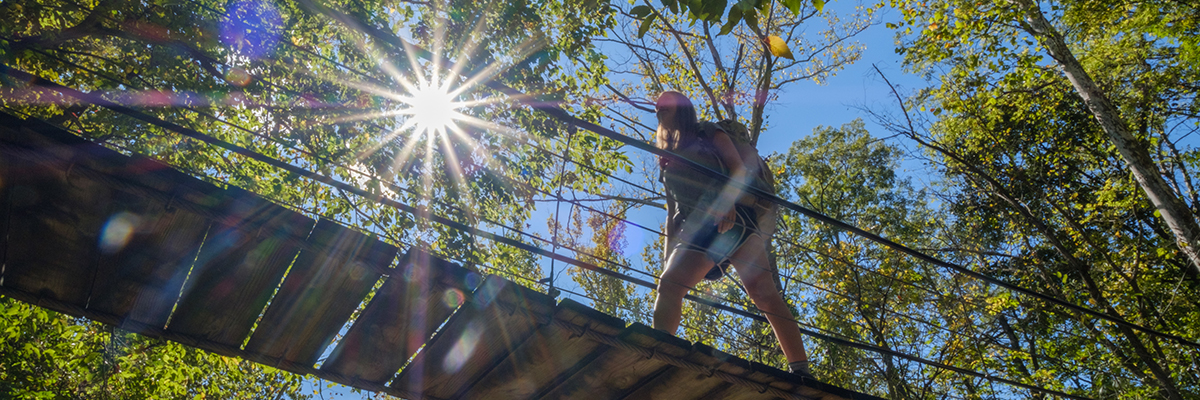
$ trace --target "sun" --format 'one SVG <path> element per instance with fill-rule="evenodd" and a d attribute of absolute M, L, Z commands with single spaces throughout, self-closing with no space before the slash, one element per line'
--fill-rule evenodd
<path fill-rule="evenodd" d="M 460 102 L 455 101 L 455 97 L 448 87 L 440 87 L 434 82 L 423 82 L 411 88 L 411 94 L 401 99 L 408 107 L 403 113 L 409 115 L 409 119 L 405 125 L 412 125 L 417 133 L 444 133 L 453 128 L 457 120 L 463 117 L 457 110 L 464 105 Z"/>

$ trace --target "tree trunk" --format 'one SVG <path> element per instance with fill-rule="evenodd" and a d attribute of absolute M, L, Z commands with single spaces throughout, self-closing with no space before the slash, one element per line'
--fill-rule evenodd
<path fill-rule="evenodd" d="M 1032 211 L 1014 196 L 1010 194 L 998 180 L 951 151 L 919 139 L 914 134 L 910 136 L 921 144 L 953 158 L 964 166 L 969 173 L 982 180 L 981 186 L 990 186 L 994 194 L 1009 205 L 1038 232 L 1047 239 L 1047 243 L 1057 251 L 1066 261 L 1069 266 L 1076 271 L 1085 285 L 1089 297 L 1103 310 L 1111 315 L 1124 318 L 1111 304 L 1092 278 L 1090 265 L 1075 257 L 1074 245 L 1068 246 L 1063 238 L 1069 241 L 1071 236 L 1064 234 L 1046 224 L 1044 220 L 1034 216 Z M 1147 350 L 1141 338 L 1131 329 L 1124 325 L 1117 324 L 1116 328 L 1129 343 L 1135 354 L 1151 371 L 1160 388 L 1160 393 L 1170 400 L 1182 400 L 1183 398 L 1169 371 L 1165 370 Z M 1130 371 L 1136 373 L 1135 365 L 1131 363 L 1126 365 Z M 1120 357 L 1128 361 L 1128 357 Z"/>
<path fill-rule="evenodd" d="M 1095 117 L 1128 166 L 1137 181 L 1174 235 L 1177 244 L 1189 259 L 1196 270 L 1200 272 L 1200 227 L 1186 204 L 1172 191 L 1155 166 L 1146 147 L 1131 133 L 1120 115 L 1105 94 L 1086 72 L 1070 50 L 1061 34 L 1048 22 L 1036 4 L 1031 0 L 1014 0 L 1025 14 L 1026 22 L 1025 29 L 1039 41 L 1062 67 L 1066 76 Z"/>

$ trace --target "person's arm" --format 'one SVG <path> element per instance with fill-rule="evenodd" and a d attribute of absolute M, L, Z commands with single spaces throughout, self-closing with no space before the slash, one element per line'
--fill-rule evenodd
<path fill-rule="evenodd" d="M 713 142 L 719 157 L 728 168 L 730 179 L 746 185 L 747 172 L 736 147 L 729 136 L 723 131 L 718 130 L 714 133 Z M 741 191 L 736 189 L 734 185 L 727 185 L 720 195 L 717 204 L 723 205 L 725 209 L 718 224 L 718 232 L 726 232 L 734 226 L 735 216 L 734 204 L 737 198 L 741 195 Z"/>
<path fill-rule="evenodd" d="M 729 168 L 730 177 L 743 180 L 746 175 L 746 168 L 741 158 L 740 153 L 730 137 L 723 131 L 717 131 L 714 133 L 713 142 L 721 159 Z"/>

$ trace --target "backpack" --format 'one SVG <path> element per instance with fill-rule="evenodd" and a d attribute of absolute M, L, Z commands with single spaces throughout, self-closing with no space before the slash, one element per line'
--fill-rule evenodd
<path fill-rule="evenodd" d="M 754 145 L 750 144 L 750 130 L 736 120 L 727 119 L 711 123 L 707 121 L 701 122 L 702 137 L 712 138 L 716 131 L 724 131 L 738 151 L 742 164 L 753 179 L 750 184 L 751 187 L 775 195 L 775 176 L 760 155 Z M 776 205 L 765 198 L 755 196 L 754 193 L 744 192 L 738 199 L 738 204 L 746 205 L 755 209 L 760 217 L 764 215 L 773 215 Z M 715 281 L 726 275 L 731 262 L 725 261 L 717 264 L 704 275 L 704 280 Z M 770 221 L 770 228 L 763 234 L 770 235 L 774 234 L 774 221 Z M 729 174 L 728 167 L 721 163 L 721 167 L 718 171 Z"/>
<path fill-rule="evenodd" d="M 748 128 L 743 124 L 732 119 L 727 119 L 717 122 L 702 122 L 701 126 L 709 138 L 717 130 L 723 131 L 730 137 L 738 151 L 744 167 L 753 178 L 749 185 L 771 195 L 776 194 L 774 178 L 770 168 L 759 154 L 757 148 L 752 145 Z M 772 209 L 775 205 L 767 199 L 756 196 L 750 193 L 743 193 L 738 200 L 738 204 L 755 207 L 760 216 Z"/>

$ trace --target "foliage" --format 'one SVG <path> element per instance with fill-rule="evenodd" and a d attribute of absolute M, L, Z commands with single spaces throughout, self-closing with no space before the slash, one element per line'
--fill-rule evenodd
<path fill-rule="evenodd" d="M 971 321 L 943 315 L 948 307 L 964 307 L 978 312 L 972 304 L 958 302 L 954 295 L 969 296 L 980 289 L 971 285 L 952 286 L 937 269 L 862 238 L 787 211 L 781 217 L 777 249 L 786 297 L 796 302 L 805 322 L 826 333 L 908 354 L 931 355 L 934 361 L 951 363 L 980 344 Z M 928 248 L 940 245 L 938 233 L 944 230 L 942 214 L 929 206 L 926 193 L 914 189 L 908 180 L 895 176 L 901 152 L 868 134 L 861 119 L 838 128 L 818 127 L 811 136 L 795 142 L 783 160 L 773 160 L 781 195 L 805 207 L 913 247 Z M 846 387 L 873 388 L 886 398 L 926 398 L 943 396 L 948 382 L 930 369 L 912 361 L 818 341 L 810 353 L 819 360 L 815 366 L 823 380 Z"/>
<path fill-rule="evenodd" d="M 598 120 L 598 110 L 579 98 L 605 81 L 604 57 L 590 43 L 615 21 L 606 3 L 547 0 L 420 2 L 399 1 L 139 0 L 42 0 L 0 3 L 0 59 L 4 65 L 102 97 L 300 167 L 307 168 L 432 213 L 528 243 L 535 242 L 518 231 L 527 227 L 536 199 L 561 183 L 581 189 L 603 186 L 608 178 L 598 171 L 630 170 L 632 163 L 617 151 L 619 144 L 592 134 L 573 134 L 563 125 L 478 84 L 484 81 L 499 82 L 547 102 L 561 102 L 583 119 Z M 422 246 L 441 256 L 496 275 L 536 282 L 542 276 L 534 254 L 490 242 L 329 187 L 96 106 L 43 91 L 30 83 L 4 78 L 0 100 L 6 112 L 49 121 L 118 151 L 151 157 L 213 183 L 243 188 L 315 217 L 333 219 L 402 247 Z M 437 79 L 453 88 L 468 85 L 455 99 L 463 103 L 461 128 L 423 134 L 406 125 L 404 84 Z M 567 177 L 551 177 L 557 154 L 576 158 L 590 167 L 571 171 Z M 434 52 L 432 57 L 421 58 L 422 50 L 397 44 L 395 38 Z M 457 62 L 456 74 L 448 73 L 439 56 Z M 206 368 L 202 358 L 190 357 L 187 367 Z"/>
<path fill-rule="evenodd" d="M 421 135 L 399 130 L 407 119 L 394 116 L 402 80 L 441 79 L 458 86 L 470 78 L 493 79 L 548 100 L 567 100 L 603 80 L 602 56 L 590 48 L 589 38 L 600 33 L 612 20 L 600 4 L 571 8 L 554 1 L 519 3 L 466 1 L 436 6 L 402 2 L 355 2 L 323 4 L 349 16 L 345 24 L 331 24 L 329 18 L 301 2 L 218 1 L 150 2 L 52 0 L 43 2 L 4 3 L 0 16 L 11 22 L 4 30 L 6 64 L 69 86 L 104 93 L 111 100 L 139 107 L 155 115 L 282 160 L 358 184 L 374 192 L 475 225 L 498 229 L 528 220 L 532 196 L 549 188 L 543 171 L 551 165 L 550 148 L 564 127 L 529 109 L 512 106 L 473 86 L 459 100 L 474 102 L 461 112 L 489 124 L 467 125 L 458 133 Z M 87 106 L 20 89 L 4 103 L 12 110 L 66 125 L 78 133 L 124 151 L 148 155 L 212 181 L 242 187 L 305 211 L 349 223 L 400 244 L 426 243 L 447 256 L 475 263 L 505 249 L 476 242 L 463 233 L 423 223 L 416 217 L 354 197 L 94 106 Z M 452 56 L 463 65 L 463 76 L 431 76 L 423 70 L 433 66 L 403 48 L 385 44 L 386 36 L 407 28 L 418 45 L 436 49 L 463 49 Z M 607 168 L 620 167 L 622 156 L 609 152 L 591 160 Z M 600 175 L 580 175 L 581 186 Z M 546 33 L 528 39 L 528 31 Z M 581 107 L 583 117 L 595 114 Z"/>
<path fill-rule="evenodd" d="M 874 8 L 859 6 L 845 16 L 804 3 L 794 11 L 765 6 L 768 2 L 746 1 L 730 6 L 731 11 L 750 5 L 760 8 L 761 28 L 740 26 L 717 32 L 714 21 L 693 18 L 686 12 L 673 9 L 670 2 L 658 9 L 645 4 L 620 11 L 616 27 L 609 38 L 596 41 L 616 46 L 613 51 L 627 52 L 631 57 L 612 60 L 610 70 L 624 72 L 622 80 L 606 87 L 610 92 L 599 100 L 611 104 L 608 114 L 617 130 L 630 136 L 643 137 L 654 128 L 641 122 L 643 113 L 653 110 L 641 105 L 651 101 L 663 90 L 678 90 L 694 101 L 701 118 L 707 120 L 736 119 L 749 128 L 753 144 L 768 127 L 766 107 L 780 92 L 793 83 L 808 80 L 821 82 L 861 56 L 861 47 L 851 39 L 868 26 L 874 15 Z M 726 6 L 721 2 L 696 2 L 707 7 Z"/>
<path fill-rule="evenodd" d="M 95 322 L 73 318 L 7 298 L 0 299 L 0 398 L 45 399 L 278 399 L 283 398 L 306 399 L 311 397 L 301 393 L 301 377 L 247 361 L 228 358 L 159 339 L 151 339 Z"/>
<path fill-rule="evenodd" d="M 756 32 L 762 32 L 758 21 L 761 16 L 772 15 L 776 2 L 772 0 L 739 0 L 730 6 L 726 0 L 667 0 L 662 2 L 665 9 L 669 9 L 674 14 L 681 14 L 694 21 L 701 21 L 721 26 L 719 35 L 728 34 L 735 27 L 744 21 L 746 27 Z M 781 0 L 779 4 L 797 18 L 803 18 L 802 10 L 810 6 L 818 12 L 823 11 L 825 0 L 812 0 L 810 4 L 803 0 Z M 643 19 L 638 36 L 643 36 L 658 14 L 648 5 L 642 5 L 632 8 L 631 12 L 636 18 Z"/>
<path fill-rule="evenodd" d="M 922 144 L 953 187 L 947 204 L 962 223 L 959 238 L 986 252 L 973 263 L 980 271 L 1165 332 L 1193 338 L 1200 307 L 1185 294 L 1200 289 L 1200 282 L 1155 208 L 1133 178 L 1119 144 L 1112 142 L 1065 72 L 1050 64 L 1068 65 L 1061 57 L 1049 58 L 1047 38 L 1030 29 L 1028 17 L 1016 2 L 893 1 L 901 11 L 902 54 L 913 69 L 938 76 L 934 86 L 909 99 L 905 106 L 927 112 L 912 114 L 912 120 L 890 121 L 892 128 Z M 1040 9 L 1062 35 L 1079 64 L 1103 90 L 1137 139 L 1132 145 L 1149 150 L 1152 166 L 1190 209 L 1188 218 L 1195 219 L 1197 196 L 1192 182 L 1197 152 L 1182 142 L 1196 127 L 1195 65 L 1176 56 L 1195 52 L 1195 6 L 1189 3 L 1057 1 L 1041 3 Z M 1002 318 L 991 321 L 1012 347 L 1026 352 L 988 361 L 1012 379 L 1096 397 L 1147 398 L 1194 398 L 1200 389 L 1191 349 L 1154 337 L 1071 314 L 1037 302 L 1019 299 L 996 304 Z"/>

